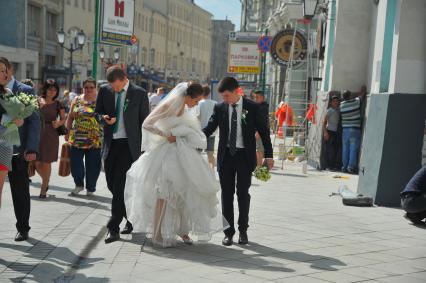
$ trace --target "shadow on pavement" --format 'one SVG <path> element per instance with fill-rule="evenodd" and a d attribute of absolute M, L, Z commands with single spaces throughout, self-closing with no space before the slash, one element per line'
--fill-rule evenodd
<path fill-rule="evenodd" d="M 37 196 L 31 196 L 31 199 L 35 201 L 47 202 L 52 201 L 71 205 L 81 207 L 79 206 L 91 207 L 89 208 L 99 209 L 107 211 L 111 211 L 110 210 L 109 206 L 103 205 L 97 202 L 87 202 L 76 200 L 75 201 L 74 197 L 66 198 L 57 197 L 56 195 L 48 194 L 48 197 L 44 199 L 41 199 Z M 96 200 L 96 197 L 92 197 L 88 198 L 86 196 L 85 200 Z M 83 199 L 83 197 L 76 197 L 79 198 Z"/>
<path fill-rule="evenodd" d="M 318 255 L 313 255 L 302 252 L 288 252 L 279 250 L 259 244 L 251 241 L 250 244 L 245 246 L 238 246 L 242 249 L 235 249 L 209 243 L 203 244 L 196 244 L 190 247 L 186 246 L 182 249 L 178 246 L 178 248 L 168 248 L 164 249 L 158 248 L 154 248 L 150 245 L 142 251 L 162 257 L 173 258 L 204 263 L 210 266 L 215 266 L 236 269 L 246 269 L 280 272 L 296 272 L 292 269 L 284 266 L 289 263 L 300 262 L 308 263 L 312 269 L 328 271 L 336 271 L 338 266 L 347 266 L 344 262 L 334 258 Z M 279 262 L 273 259 L 284 259 L 286 263 Z M 215 260 L 208 260 L 209 256 L 214 256 Z M 246 254 L 245 251 L 250 251 L 255 253 Z M 182 250 L 187 251 L 182 254 Z M 223 260 L 218 259 L 216 258 L 223 258 Z"/>
<path fill-rule="evenodd" d="M 270 174 L 273 175 L 287 176 L 292 177 L 306 178 L 309 176 L 300 174 L 285 173 L 281 173 L 270 171 Z"/>
<path fill-rule="evenodd" d="M 104 260 L 104 258 L 83 258 L 73 252 L 68 248 L 55 246 L 45 242 L 34 239 L 29 240 L 33 247 L 14 244 L 0 243 L 0 248 L 15 250 L 27 253 L 20 259 L 20 262 L 10 262 L 4 259 L 0 258 L 0 264 L 5 266 L 10 270 L 14 272 L 9 275 L 10 282 L 21 282 L 25 279 L 40 282 L 59 282 L 63 283 L 68 282 L 90 282 L 94 281 L 99 282 L 109 282 L 104 278 L 86 277 L 85 275 L 77 273 L 78 269 L 83 269 L 91 267 L 97 262 Z"/>

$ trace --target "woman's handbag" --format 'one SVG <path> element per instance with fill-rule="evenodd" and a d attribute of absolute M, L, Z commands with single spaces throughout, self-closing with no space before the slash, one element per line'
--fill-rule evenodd
<path fill-rule="evenodd" d="M 28 164 L 28 173 L 29 177 L 33 177 L 35 174 L 35 161 L 30 161 Z"/>
<path fill-rule="evenodd" d="M 57 128 L 56 129 L 57 132 L 59 136 L 62 136 L 68 134 L 68 131 L 66 127 L 64 126 L 66 125 L 62 125 Z M 59 101 L 55 102 L 57 103 L 57 111 L 59 117 L 60 115 L 60 110 L 64 108 L 61 107 L 61 103 Z"/>
<path fill-rule="evenodd" d="M 64 125 L 62 125 L 57 128 L 56 129 L 58 133 L 59 137 L 60 136 L 68 134 L 68 131 Z"/>
<path fill-rule="evenodd" d="M 65 177 L 70 175 L 70 149 L 71 147 L 69 143 L 64 143 L 62 146 L 61 150 L 61 154 L 60 158 L 58 174 L 60 176 Z"/>

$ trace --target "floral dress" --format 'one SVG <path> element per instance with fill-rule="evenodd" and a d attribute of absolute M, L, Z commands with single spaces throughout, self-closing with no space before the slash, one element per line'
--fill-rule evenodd
<path fill-rule="evenodd" d="M 96 102 L 85 101 L 78 96 L 74 105 L 73 109 L 70 110 L 75 116 L 69 135 L 69 143 L 73 146 L 82 149 L 86 149 L 95 148 L 93 149 L 101 148 L 102 128 L 96 118 L 95 111 Z"/>

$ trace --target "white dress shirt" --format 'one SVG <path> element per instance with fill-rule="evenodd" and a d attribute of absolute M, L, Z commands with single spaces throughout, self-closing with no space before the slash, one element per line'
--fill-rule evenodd
<path fill-rule="evenodd" d="M 239 148 L 244 148 L 244 142 L 242 133 L 242 129 L 241 125 L 242 121 L 241 120 L 242 116 L 243 104 L 243 99 L 241 96 L 240 98 L 236 104 L 237 120 L 237 134 L 236 147 Z M 228 104 L 229 118 L 229 131 L 228 142 L 231 131 L 231 124 L 233 108 L 232 104 Z"/>
<path fill-rule="evenodd" d="M 126 100 L 128 87 L 129 87 L 129 82 L 128 80 L 126 84 L 123 88 L 123 93 L 121 94 L 120 109 L 120 114 L 118 123 L 118 129 L 116 133 L 114 134 L 113 135 L 113 139 L 118 139 L 127 138 L 127 135 L 124 123 L 124 108 Z M 115 99 L 117 105 L 117 98 L 118 94 L 116 92 L 115 95 Z"/>

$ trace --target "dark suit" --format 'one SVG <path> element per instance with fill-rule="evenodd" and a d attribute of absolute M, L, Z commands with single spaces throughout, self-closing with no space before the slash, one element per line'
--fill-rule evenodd
<path fill-rule="evenodd" d="M 17 220 L 16 227 L 19 232 L 24 233 L 28 232 L 30 228 L 29 224 L 30 210 L 29 175 L 28 177 L 28 163 L 24 158 L 24 153 L 37 153 L 39 145 L 41 124 L 40 123 L 40 117 L 38 111 L 35 111 L 34 113 L 24 120 L 24 124 L 19 128 L 19 132 L 21 145 L 19 147 L 15 146 L 14 149 L 14 155 L 12 159 L 12 171 L 8 174 L 11 190 L 15 214 Z M 15 80 L 12 90 L 13 93 L 23 92 L 25 93 L 34 95 L 34 92 L 32 88 Z M 1 114 L 6 113 L 4 109 L 0 105 L 0 110 Z"/>
<path fill-rule="evenodd" d="M 106 180 L 108 188 L 113 193 L 111 218 L 107 226 L 111 232 L 118 233 L 120 224 L 123 218 L 127 216 L 124 201 L 124 190 L 126 178 L 126 174 L 132 163 L 138 159 L 141 153 L 141 142 L 142 138 L 141 131 L 142 124 L 149 113 L 149 101 L 145 90 L 129 82 L 129 86 L 126 95 L 126 106 L 122 105 L 124 122 L 127 138 L 121 139 L 113 139 L 113 125 L 104 124 L 104 136 L 102 154 L 104 160 Z M 100 89 L 98 94 L 95 112 L 100 115 L 108 115 L 114 118 L 116 113 L 115 104 L 115 93 L 110 86 L 105 86 Z"/>
<path fill-rule="evenodd" d="M 239 209 L 239 218 L 238 223 L 240 231 L 246 232 L 248 225 L 248 219 L 250 199 L 249 189 L 251 185 L 251 175 L 257 164 L 256 155 L 256 147 L 255 132 L 258 131 L 261 137 L 265 150 L 265 158 L 272 158 L 273 156 L 269 127 L 264 115 L 259 109 L 259 105 L 247 99 L 243 99 L 243 110 L 247 111 L 245 122 L 241 121 L 241 125 L 244 148 L 237 151 L 235 155 L 230 155 L 228 146 L 229 132 L 229 105 L 225 103 L 220 103 L 215 106 L 214 111 L 207 126 L 203 130 L 208 138 L 219 126 L 220 138 L 219 137 L 218 159 L 218 169 L 222 192 L 222 212 L 231 227 L 224 231 L 227 236 L 232 236 L 235 232 L 234 226 L 233 201 L 235 190 L 235 178 L 237 178 L 237 193 Z"/>

